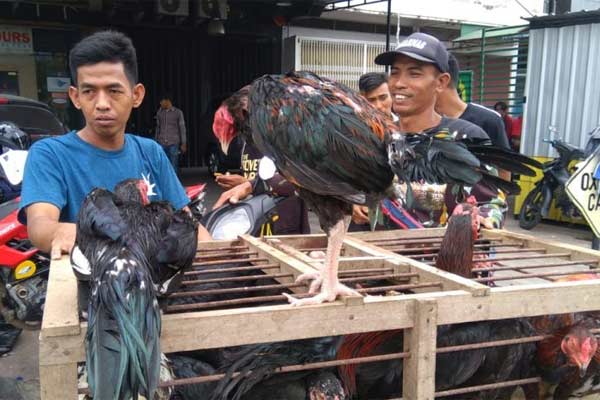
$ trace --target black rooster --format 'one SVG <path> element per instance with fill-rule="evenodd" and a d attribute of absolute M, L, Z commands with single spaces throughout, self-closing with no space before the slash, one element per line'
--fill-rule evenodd
<path fill-rule="evenodd" d="M 520 379 L 529 374 L 528 369 L 535 353 L 535 343 L 438 353 L 436 360 L 436 372 L 435 379 L 436 391 L 498 382 L 510 379 Z M 339 373 L 350 398 L 367 399 L 385 399 L 402 395 L 402 386 L 403 360 L 395 360 L 357 365 L 346 365 L 339 368 Z M 438 327 L 437 342 L 438 348 L 529 336 L 534 330 L 526 320 L 503 320 L 499 321 L 445 325 Z M 349 335 L 344 340 L 337 354 L 338 359 L 344 359 L 402 352 L 404 335 L 402 330 L 397 330 Z M 507 392 L 514 389 L 494 390 L 475 394 L 461 395 L 459 399 L 472 398 L 490 399 L 510 398 Z"/>
<path fill-rule="evenodd" d="M 237 400 L 241 399 L 250 400 L 266 400 L 271 399 L 302 400 L 306 399 L 317 400 L 345 400 L 345 394 L 340 381 L 332 372 L 325 370 L 315 371 L 305 371 L 273 375 L 280 367 L 292 364 L 301 364 L 332 360 L 343 337 L 325 337 L 320 338 L 274 343 L 269 343 L 245 346 L 222 351 L 222 369 L 226 375 L 219 383 L 212 396 L 211 400 Z"/>
<path fill-rule="evenodd" d="M 126 180 L 116 186 L 114 193 L 98 188 L 92 190 L 84 200 L 78 217 L 76 242 L 71 257 L 71 262 L 78 278 L 90 281 L 91 291 L 88 308 L 88 327 L 86 339 L 86 359 L 89 385 L 95 399 L 122 399 L 137 398 L 139 393 L 148 398 L 153 398 L 158 382 L 160 367 L 160 353 L 159 338 L 161 327 L 160 312 L 156 296 L 165 290 L 185 268 L 191 265 L 197 246 L 197 223 L 184 211 L 175 211 L 166 203 L 147 203 L 146 186 L 142 180 Z"/>
<path fill-rule="evenodd" d="M 352 290 L 340 284 L 337 277 L 338 257 L 350 219 L 352 203 L 374 205 L 384 196 L 391 194 L 391 186 L 394 173 L 403 181 L 425 181 L 433 183 L 454 183 L 472 185 L 480 182 L 516 193 L 519 187 L 488 174 L 484 164 L 490 163 L 503 169 L 529 175 L 535 174 L 526 164 L 540 167 L 539 163 L 524 156 L 478 142 L 466 143 L 448 132 L 431 135 L 401 135 L 390 118 L 378 112 L 362 97 L 347 87 L 309 72 L 291 72 L 285 75 L 267 75 L 258 79 L 224 102 L 215 115 L 213 129 L 225 152 L 235 136 L 241 133 L 245 140 L 255 144 L 262 153 L 273 159 L 280 173 L 298 188 L 299 195 L 305 199 L 318 216 L 322 228 L 329 237 L 325 269 L 319 274 L 301 276 L 300 279 L 315 278 L 316 282 L 310 287 L 313 293 L 321 286 L 321 292 L 314 297 L 300 300 L 289 297 L 293 305 L 316 304 L 326 301 L 333 301 L 337 295 L 355 294 Z"/>

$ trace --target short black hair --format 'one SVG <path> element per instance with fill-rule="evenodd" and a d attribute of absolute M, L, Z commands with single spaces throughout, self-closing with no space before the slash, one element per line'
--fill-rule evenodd
<path fill-rule="evenodd" d="M 164 92 L 160 98 L 161 101 L 164 100 L 174 101 L 171 93 L 169 92 L 165 92 L 165 94 Z"/>
<path fill-rule="evenodd" d="M 97 32 L 83 39 L 72 48 L 69 54 L 69 65 L 72 78 L 75 85 L 77 85 L 77 69 L 82 66 L 96 64 L 101 62 L 122 63 L 124 68 L 125 73 L 132 85 L 138 83 L 138 71 L 136 51 L 130 38 L 121 32 L 108 30 Z"/>
<path fill-rule="evenodd" d="M 494 105 L 494 109 L 495 111 L 498 107 L 499 108 L 504 111 L 506 111 L 508 110 L 508 106 L 505 102 L 501 101 L 499 101 Z"/>
<path fill-rule="evenodd" d="M 455 56 L 451 53 L 448 53 L 448 60 L 449 72 L 451 79 L 450 83 L 454 88 L 458 87 L 459 80 L 460 66 L 458 61 Z"/>
<path fill-rule="evenodd" d="M 367 93 L 377 88 L 383 84 L 387 82 L 387 76 L 383 73 L 375 72 L 371 72 L 362 75 L 359 79 L 359 90 L 363 93 Z"/>

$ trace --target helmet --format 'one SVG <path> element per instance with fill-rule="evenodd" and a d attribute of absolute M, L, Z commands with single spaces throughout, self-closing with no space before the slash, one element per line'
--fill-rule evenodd
<path fill-rule="evenodd" d="M 7 149 L 18 150 L 24 150 L 28 149 L 31 143 L 31 140 L 28 134 L 17 127 L 14 123 L 7 121 L 0 121 L 0 147 L 2 150 L 0 153 L 6 151 Z"/>

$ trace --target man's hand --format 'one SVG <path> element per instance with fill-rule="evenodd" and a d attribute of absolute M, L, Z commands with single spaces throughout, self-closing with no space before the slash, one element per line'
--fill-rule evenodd
<path fill-rule="evenodd" d="M 357 224 L 366 224 L 370 222 L 369 220 L 368 211 L 368 207 L 364 206 L 357 205 L 353 205 L 352 214 L 352 221 Z"/>
<path fill-rule="evenodd" d="M 55 205 L 48 203 L 34 203 L 26 208 L 28 235 L 34 246 L 42 251 L 50 253 L 52 259 L 59 259 L 63 253 L 70 253 L 75 242 L 76 230 L 76 225 L 72 223 L 58 223 L 60 211 Z"/>
<path fill-rule="evenodd" d="M 59 223 L 54 235 L 51 245 L 51 250 L 50 254 L 52 259 L 60 259 L 63 254 L 69 254 L 75 243 L 76 233 L 76 225 L 72 223 Z"/>
<path fill-rule="evenodd" d="M 181 144 L 180 149 L 181 153 L 184 154 L 187 152 L 187 144 Z"/>
<path fill-rule="evenodd" d="M 234 174 L 230 175 L 224 174 L 226 175 L 220 175 L 216 176 L 215 180 L 218 185 L 223 189 L 228 190 L 240 185 L 248 181 L 248 179 L 240 175 Z"/>
<path fill-rule="evenodd" d="M 241 200 L 242 200 L 252 193 L 252 187 L 251 182 L 247 181 L 230 189 L 221 194 L 221 195 L 214 205 L 213 210 L 223 205 L 228 201 L 233 204 L 235 204 Z"/>

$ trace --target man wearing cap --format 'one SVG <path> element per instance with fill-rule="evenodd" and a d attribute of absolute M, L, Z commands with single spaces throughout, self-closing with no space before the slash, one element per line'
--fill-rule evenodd
<path fill-rule="evenodd" d="M 493 145 L 499 147 L 509 150 L 511 150 L 505 133 L 503 121 L 498 113 L 484 106 L 472 102 L 466 103 L 459 95 L 457 89 L 459 81 L 459 73 L 460 69 L 458 61 L 453 54 L 449 53 L 449 72 L 451 79 L 447 87 L 437 99 L 436 106 L 436 111 L 443 115 L 468 121 L 482 128 L 488 135 Z M 507 181 L 511 179 L 510 172 L 506 171 L 500 171 L 500 176 Z"/>
<path fill-rule="evenodd" d="M 402 41 L 396 49 L 378 55 L 375 59 L 375 64 L 392 66 L 388 82 L 393 102 L 393 111 L 399 118 L 398 124 L 403 132 L 430 134 L 442 131 L 457 132 L 464 137 L 487 139 L 489 145 L 489 137 L 481 128 L 467 121 L 445 117 L 436 112 L 435 107 L 437 98 L 446 88 L 450 81 L 448 53 L 444 45 L 437 38 L 424 33 L 418 32 L 412 34 Z M 450 215 L 456 203 L 454 195 L 449 195 L 449 190 L 444 194 L 444 188 L 433 188 L 429 185 L 423 185 L 415 190 L 418 199 L 419 191 L 424 192 L 422 198 L 445 199 L 420 205 L 414 212 L 421 222 L 429 226 L 434 226 L 443 221 L 442 217 L 444 204 Z M 491 193 L 489 189 L 476 185 L 471 191 L 478 201 L 495 202 L 499 193 Z M 494 213 L 493 225 L 500 226 L 502 221 L 502 212 Z M 432 189 L 436 193 L 429 193 Z"/>

